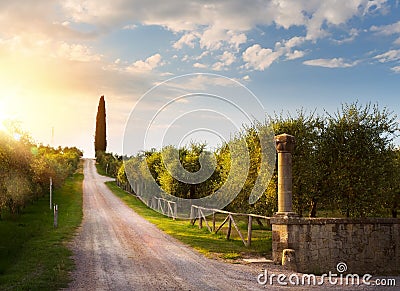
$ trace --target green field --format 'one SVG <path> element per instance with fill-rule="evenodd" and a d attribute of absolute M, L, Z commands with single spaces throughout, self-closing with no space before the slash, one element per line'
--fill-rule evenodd
<path fill-rule="evenodd" d="M 21 215 L 15 217 L 5 214 L 0 222 L 0 290 L 55 290 L 67 286 L 69 278 L 69 272 L 75 267 L 70 257 L 72 253 L 66 246 L 66 242 L 70 240 L 76 229 L 80 225 L 82 218 L 82 185 L 83 177 L 81 165 L 78 171 L 71 177 L 66 180 L 63 187 L 54 191 L 53 202 L 59 205 L 59 213 L 58 228 L 53 228 L 53 212 L 49 208 L 49 201 L 48 194 L 33 204 L 26 207 Z"/>
<path fill-rule="evenodd" d="M 206 227 L 199 229 L 197 224 L 193 227 L 188 220 L 173 220 L 149 208 L 133 195 L 126 192 L 117 187 L 115 182 L 106 182 L 107 186 L 120 198 L 137 213 L 149 221 L 168 234 L 199 251 L 209 257 L 216 257 L 224 259 L 237 259 L 245 257 L 262 256 L 271 257 L 272 237 L 271 229 L 264 229 L 260 227 L 254 221 L 252 244 L 250 247 L 246 247 L 242 242 L 232 226 L 231 240 L 226 240 L 225 235 L 226 231 L 226 227 L 222 228 L 221 233 L 215 234 L 209 232 Z M 245 237 L 247 234 L 247 223 L 243 220 L 234 218 Z M 220 225 L 225 216 L 217 214 L 217 225 Z"/>

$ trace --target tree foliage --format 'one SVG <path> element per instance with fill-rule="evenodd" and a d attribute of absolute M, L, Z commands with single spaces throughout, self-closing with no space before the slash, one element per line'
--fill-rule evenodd
<path fill-rule="evenodd" d="M 275 134 L 287 133 L 295 136 L 296 143 L 293 155 L 293 200 L 294 210 L 302 216 L 307 215 L 313 217 L 317 216 L 318 210 L 328 211 L 350 217 L 381 216 L 396 216 L 400 205 L 400 150 L 395 148 L 393 141 L 399 130 L 395 115 L 386 108 L 381 109 L 376 105 L 367 104 L 363 106 L 356 102 L 349 104 L 345 104 L 333 114 L 326 113 L 322 116 L 301 110 L 294 116 L 274 115 L 264 123 L 245 127 L 228 142 L 215 150 L 213 154 L 216 162 L 214 171 L 208 180 L 197 184 L 184 183 L 173 177 L 175 172 L 182 167 L 189 172 L 197 172 L 200 168 L 199 158 L 206 146 L 205 144 L 194 144 L 177 149 L 171 145 L 159 151 L 154 149 L 131 158 L 124 164 L 131 174 L 134 181 L 140 177 L 157 182 L 160 187 L 170 194 L 183 198 L 195 199 L 209 195 L 224 185 L 234 168 L 233 161 L 229 147 L 236 142 L 245 141 L 250 162 L 247 176 L 239 194 L 226 208 L 231 211 L 256 213 L 271 216 L 277 209 L 277 182 L 276 165 L 268 165 L 275 168 L 272 178 L 260 199 L 254 204 L 247 203 L 260 173 L 261 157 L 260 134 L 272 124 Z M 179 159 L 166 167 L 163 159 L 179 151 Z M 239 182 L 241 173 L 233 173 L 232 187 Z M 123 174 L 125 168 L 120 168 L 117 178 L 128 182 Z M 141 175 L 135 176 L 135 171 L 140 171 Z"/>
<path fill-rule="evenodd" d="M 98 151 L 97 153 L 96 160 L 100 167 L 104 170 L 106 174 L 111 176 L 116 177 L 121 166 L 122 162 L 122 156 L 117 155 L 112 153 L 107 153 L 102 151 Z"/>
<path fill-rule="evenodd" d="M 293 166 L 292 170 L 293 180 L 293 203 L 294 209 L 301 217 L 305 211 L 309 211 L 309 216 L 315 216 L 317 205 L 324 197 L 321 183 L 324 179 L 326 172 L 326 166 L 322 161 L 323 154 L 320 145 L 324 128 L 324 122 L 323 118 L 312 113 L 308 113 L 303 110 L 299 110 L 296 117 L 289 115 L 285 118 L 283 115 L 270 117 L 276 135 L 286 133 L 295 136 L 295 148 L 293 154 Z"/>
<path fill-rule="evenodd" d="M 333 115 L 328 115 L 326 128 L 324 132 L 321 151 L 326 152 L 324 162 L 329 173 L 325 180 L 325 187 L 335 202 L 338 209 L 346 216 L 372 216 L 379 215 L 380 205 L 384 204 L 389 195 L 385 186 L 385 176 L 387 169 L 392 167 L 395 159 L 391 158 L 393 149 L 392 142 L 398 126 L 395 115 L 385 108 L 380 110 L 378 106 L 369 104 L 362 106 L 357 103 L 345 104 Z"/>
<path fill-rule="evenodd" d="M 48 192 L 50 176 L 52 178 L 54 187 L 59 187 L 67 177 L 75 171 L 78 165 L 82 152 L 76 148 L 60 148 L 55 149 L 47 146 L 37 145 L 31 142 L 26 134 L 24 138 L 14 139 L 15 133 L 7 134 L 0 131 L 0 216 L 2 211 L 6 209 L 13 214 L 19 213 L 26 204 L 38 198 Z"/>
<path fill-rule="evenodd" d="M 106 136 L 106 118 L 105 101 L 104 96 L 101 96 L 100 100 L 99 101 L 98 109 L 96 119 L 95 140 L 94 144 L 96 156 L 98 152 L 105 152 L 106 150 L 107 145 Z"/>

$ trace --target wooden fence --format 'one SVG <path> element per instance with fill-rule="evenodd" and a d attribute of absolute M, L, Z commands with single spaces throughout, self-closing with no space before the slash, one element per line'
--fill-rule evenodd
<path fill-rule="evenodd" d="M 261 220 L 266 220 L 268 224 L 271 218 L 271 217 L 253 214 L 235 213 L 222 210 L 202 207 L 200 206 L 192 205 L 190 215 L 191 224 L 194 225 L 198 219 L 199 228 L 203 228 L 203 222 L 205 222 L 207 229 L 211 232 L 218 233 L 227 222 L 228 224 L 226 239 L 231 239 L 232 224 L 245 246 L 250 246 L 251 244 L 253 219 L 255 219 L 260 226 L 263 226 Z M 158 211 L 163 214 L 173 218 L 175 220 L 177 217 L 177 203 L 160 197 L 152 197 L 151 201 L 146 201 L 135 193 L 129 183 L 125 184 L 119 183 L 117 179 L 116 184 L 122 189 L 132 194 L 134 194 L 148 206 Z M 234 218 L 236 216 L 247 216 L 247 237 L 246 239 L 240 230 Z M 226 217 L 220 225 L 216 228 L 216 213 L 226 214 Z M 210 226 L 208 221 L 204 212 L 212 212 L 212 225 Z"/>
<path fill-rule="evenodd" d="M 268 217 L 254 214 L 236 213 L 226 211 L 217 209 L 206 208 L 200 206 L 192 205 L 190 215 L 191 223 L 193 226 L 198 219 L 199 223 L 199 228 L 203 228 L 203 220 L 207 227 L 210 232 L 218 233 L 225 224 L 228 223 L 228 228 L 227 232 L 226 239 L 230 239 L 232 228 L 232 224 L 245 246 L 250 246 L 251 244 L 253 219 L 256 219 L 259 225 L 262 225 L 261 219 L 265 220 L 269 223 L 271 217 Z M 236 222 L 235 221 L 234 216 L 248 216 L 247 231 L 247 239 L 245 239 Z M 227 215 L 222 224 L 216 227 L 216 213 L 219 213 Z M 205 211 L 212 212 L 212 226 L 210 226 L 206 218 Z"/>
<path fill-rule="evenodd" d="M 123 190 L 128 192 L 132 194 L 135 194 L 132 187 L 131 187 L 130 183 L 122 183 L 118 181 L 120 180 L 116 179 L 116 185 L 119 187 Z"/>
<path fill-rule="evenodd" d="M 164 198 L 152 197 L 151 207 L 152 209 L 156 209 L 163 214 L 173 218 L 174 221 L 177 217 L 177 206 L 176 202 L 165 199 Z"/>
<path fill-rule="evenodd" d="M 139 199 L 145 204 L 149 207 L 160 212 L 164 215 L 166 215 L 173 218 L 174 221 L 177 217 L 177 206 L 176 202 L 172 201 L 162 198 L 156 197 L 152 197 L 152 199 L 146 200 L 135 192 L 133 188 L 131 187 L 130 183 L 120 183 L 117 178 L 116 181 L 116 185 L 125 191 L 136 196 Z"/>

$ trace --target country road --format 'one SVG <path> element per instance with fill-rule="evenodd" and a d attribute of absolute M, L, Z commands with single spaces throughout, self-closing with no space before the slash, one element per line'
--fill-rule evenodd
<path fill-rule="evenodd" d="M 261 273 L 262 265 L 248 265 L 230 264 L 206 258 L 200 254 L 167 235 L 137 214 L 116 197 L 106 186 L 104 182 L 110 179 L 97 174 L 94 160 L 85 160 L 84 165 L 83 203 L 84 217 L 83 222 L 72 244 L 76 269 L 72 274 L 73 280 L 67 290 L 217 290 L 288 290 L 288 286 L 262 286 L 257 283 L 257 275 Z M 279 266 L 268 265 L 268 272 L 289 274 Z M 296 286 L 294 290 L 307 290 L 311 287 Z M 331 290 L 336 288 L 332 286 L 325 286 Z M 365 290 L 359 286 L 356 290 Z M 312 286 L 320 289 L 322 286 Z"/>
<path fill-rule="evenodd" d="M 153 225 L 138 215 L 117 198 L 104 184 L 109 178 L 98 175 L 93 160 L 85 160 L 84 171 L 84 218 L 82 226 L 73 244 L 74 256 L 77 268 L 73 275 L 74 281 L 69 285 L 70 290 L 195 290 L 255 290 L 259 289 L 256 279 L 258 271 L 250 272 L 250 267 L 232 265 L 208 259 L 197 253 L 176 240 L 165 234 Z"/>

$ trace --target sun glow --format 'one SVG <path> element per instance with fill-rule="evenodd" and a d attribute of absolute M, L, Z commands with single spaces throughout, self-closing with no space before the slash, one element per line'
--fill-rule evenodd
<path fill-rule="evenodd" d="M 16 97 L 16 93 L 10 90 L 7 90 L 3 87 L 0 91 L 0 131 L 7 132 L 8 128 L 7 124 L 17 120 L 17 116 L 15 111 L 13 99 L 14 101 Z"/>
<path fill-rule="evenodd" d="M 0 99 L 0 131 L 6 131 L 5 122 L 8 118 L 6 110 L 5 101 L 4 103 L 2 99 Z"/>

